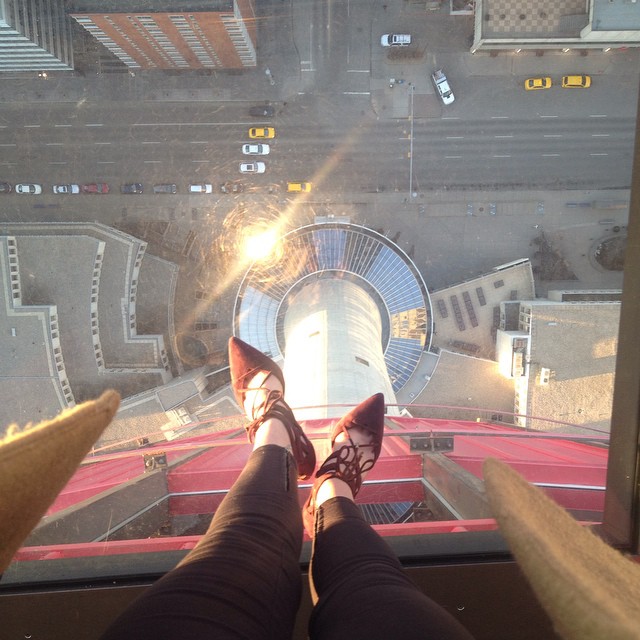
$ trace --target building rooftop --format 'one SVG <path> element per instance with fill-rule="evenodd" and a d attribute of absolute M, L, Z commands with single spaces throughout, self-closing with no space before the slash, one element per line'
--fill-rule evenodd
<path fill-rule="evenodd" d="M 495 331 L 499 322 L 499 304 L 504 301 L 534 298 L 535 294 L 533 275 L 530 262 L 523 260 L 505 269 L 497 268 L 476 278 L 431 293 L 434 321 L 433 346 L 485 358 L 493 359 L 495 355 Z"/>
<path fill-rule="evenodd" d="M 612 397 L 616 360 L 620 311 L 620 303 L 564 303 L 539 300 L 523 304 L 531 307 L 531 343 L 527 413 L 534 416 L 553 416 L 563 421 L 608 431 L 610 427 Z M 541 368 L 550 370 L 548 384 L 541 384 Z"/>
<path fill-rule="evenodd" d="M 98 224 L 10 224 L 4 225 L 3 248 L 12 241 L 14 266 L 10 274 L 8 253 L 4 253 L 4 264 L 0 284 L 5 297 L 12 286 L 20 288 L 21 296 L 15 309 L 5 305 L 6 311 L 0 315 L 0 325 L 8 327 L 4 335 L 14 340 L 3 353 L 16 352 L 15 362 L 4 357 L 0 362 L 0 376 L 38 381 L 40 391 L 34 391 L 22 404 L 9 398 L 0 411 L 0 420 L 19 420 L 24 415 L 29 419 L 50 417 L 69 404 L 97 396 L 105 388 L 115 388 L 125 397 L 161 385 L 172 378 L 165 346 L 162 334 L 138 334 L 136 310 L 148 297 L 138 300 L 137 289 L 150 281 L 149 271 L 145 270 L 142 279 L 140 267 L 145 259 L 145 245 L 136 239 Z M 152 312 L 141 314 L 148 319 L 163 303 L 165 311 L 153 326 L 166 330 L 167 339 L 171 331 L 168 308 L 173 292 L 172 284 L 177 268 L 166 261 L 151 259 L 155 262 L 154 279 L 165 277 L 164 286 L 156 286 Z"/>
<path fill-rule="evenodd" d="M 234 0 L 129 0 L 125 3 L 121 0 L 76 0 L 70 4 L 68 11 L 72 14 L 85 13 L 121 13 L 125 14 L 140 13 L 201 12 L 222 11 L 226 12 L 233 11 Z"/>

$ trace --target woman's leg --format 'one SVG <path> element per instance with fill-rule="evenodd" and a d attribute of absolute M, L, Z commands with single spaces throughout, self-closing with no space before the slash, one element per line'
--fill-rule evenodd
<path fill-rule="evenodd" d="M 251 391 L 242 390 L 246 414 L 258 420 L 250 425 L 254 449 L 244 469 L 217 511 L 206 534 L 180 564 L 157 582 L 125 611 L 107 631 L 101 640 L 131 639 L 141 640 L 150 639 L 202 640 L 206 639 L 285 640 L 291 636 L 301 592 L 299 561 L 302 539 L 302 522 L 297 493 L 298 464 L 292 453 L 291 435 L 300 426 L 284 412 L 282 400 L 276 412 L 271 411 L 273 391 L 278 391 L 281 399 L 282 386 L 277 377 L 261 371 L 250 382 Z"/>
<path fill-rule="evenodd" d="M 311 591 L 315 606 L 309 624 L 311 640 L 386 640 L 393 638 L 428 640 L 472 640 L 472 636 L 447 612 L 423 594 L 406 576 L 399 561 L 389 546 L 368 524 L 353 501 L 368 470 L 372 468 L 380 452 L 384 428 L 384 406 L 381 398 L 373 396 L 354 409 L 337 424 L 332 436 L 332 453 L 320 468 L 304 513 L 305 527 L 312 528 L 313 546 L 310 574 Z"/>
<path fill-rule="evenodd" d="M 317 508 L 312 563 L 310 570 L 313 591 L 318 599 L 311 617 L 309 628 L 311 640 L 370 640 L 396 638 L 407 640 L 471 640 L 472 636 L 447 612 L 421 592 L 406 576 L 399 561 L 389 546 L 364 520 L 359 509 L 349 497 L 339 496 L 327 500 Z"/>
<path fill-rule="evenodd" d="M 105 634 L 103 640 L 124 639 L 158 639 L 202 640 L 206 638 L 263 639 L 283 640 L 290 637 L 300 599 L 301 583 L 299 560 L 302 538 L 302 526 L 297 493 L 297 465 L 285 448 L 274 445 L 259 447 L 252 453 L 244 470 L 217 511 L 205 536 L 177 567 L 159 580 L 124 612 Z"/>

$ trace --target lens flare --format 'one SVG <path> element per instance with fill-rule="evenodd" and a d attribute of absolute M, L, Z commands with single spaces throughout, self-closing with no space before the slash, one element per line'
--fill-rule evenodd
<path fill-rule="evenodd" d="M 247 229 L 244 239 L 243 248 L 245 256 L 251 261 L 260 261 L 264 260 L 273 254 L 278 242 L 279 234 L 276 229 L 255 228 Z"/>

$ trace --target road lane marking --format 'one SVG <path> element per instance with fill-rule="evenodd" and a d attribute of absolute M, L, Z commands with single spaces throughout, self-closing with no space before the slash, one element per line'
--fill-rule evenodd
<path fill-rule="evenodd" d="M 159 141 L 143 141 L 142 144 L 161 144 L 161 142 Z"/>
<path fill-rule="evenodd" d="M 53 126 L 58 128 L 62 127 L 71 127 L 74 125 L 68 124 L 56 124 Z"/>
<path fill-rule="evenodd" d="M 208 163 L 211 161 L 209 160 L 192 160 L 192 163 Z"/>
<path fill-rule="evenodd" d="M 255 126 L 255 121 L 249 121 L 245 122 L 204 122 L 200 123 L 196 122 L 166 122 L 144 123 L 133 123 L 129 126 L 136 127 L 152 127 L 175 126 L 236 126 L 240 125 L 247 126 Z"/>
<path fill-rule="evenodd" d="M 343 92 L 344 95 L 370 95 L 370 92 L 351 92 L 345 91 L 347 92 Z"/>
<path fill-rule="evenodd" d="M 543 118 L 557 118 L 560 116 L 554 115 L 541 115 L 538 117 Z"/>
<path fill-rule="evenodd" d="M 100 127 L 104 126 L 103 124 L 99 123 L 86 123 L 85 126 L 88 127 Z"/>
<path fill-rule="evenodd" d="M 610 154 L 606 153 L 591 153 L 590 156 L 607 156 Z"/>
<path fill-rule="evenodd" d="M 16 143 L 0 143 L 0 146 L 3 147 L 13 147 L 17 146 Z"/>
<path fill-rule="evenodd" d="M 491 119 L 508 119 L 511 117 L 507 116 L 491 116 Z"/>
<path fill-rule="evenodd" d="M 544 134 L 543 137 L 548 138 L 557 138 L 562 137 L 562 134 Z"/>
<path fill-rule="evenodd" d="M 57 165 L 65 165 L 68 163 L 65 161 L 52 161 L 48 163 L 50 164 Z"/>
<path fill-rule="evenodd" d="M 464 139 L 464 136 L 447 136 L 446 139 Z"/>
<path fill-rule="evenodd" d="M 592 134 L 592 137 L 609 137 L 610 134 Z"/>
<path fill-rule="evenodd" d="M 448 159 L 458 159 L 463 157 L 460 155 L 445 155 L 445 158 Z"/>
<path fill-rule="evenodd" d="M 370 70 L 366 69 L 361 70 L 355 69 L 348 69 L 347 72 L 350 73 L 370 73 Z"/>
<path fill-rule="evenodd" d="M 190 141 L 191 144 L 208 144 L 208 141 Z"/>
<path fill-rule="evenodd" d="M 592 118 L 605 118 L 608 116 L 605 114 L 592 114 L 588 116 Z"/>
<path fill-rule="evenodd" d="M 97 161 L 98 164 L 115 164 L 115 161 Z"/>
<path fill-rule="evenodd" d="M 100 145 L 110 145 L 113 143 L 109 142 L 96 142 L 93 144 Z"/>
<path fill-rule="evenodd" d="M 60 142 L 55 142 L 53 143 L 46 143 L 46 146 L 61 146 L 64 144 Z"/>
<path fill-rule="evenodd" d="M 511 135 L 495 135 L 494 138 L 512 138 L 515 136 Z"/>
<path fill-rule="evenodd" d="M 559 157 L 560 154 L 556 153 L 543 153 L 542 156 L 545 157 Z"/>
<path fill-rule="evenodd" d="M 510 155 L 494 155 L 491 157 L 498 158 L 509 158 L 512 156 Z"/>
<path fill-rule="evenodd" d="M 161 163 L 161 161 L 157 160 L 145 160 L 142 162 L 147 163 Z"/>

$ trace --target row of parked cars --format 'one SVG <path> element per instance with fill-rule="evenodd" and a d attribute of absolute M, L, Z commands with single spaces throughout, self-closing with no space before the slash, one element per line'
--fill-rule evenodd
<path fill-rule="evenodd" d="M 589 88 L 591 85 L 591 77 L 587 75 L 567 75 L 562 77 L 561 87 L 566 88 Z M 528 78 L 524 84 L 526 90 L 533 90 L 548 89 L 553 85 L 551 77 L 539 77 L 537 78 Z"/>
<path fill-rule="evenodd" d="M 108 194 L 112 188 L 106 183 L 90 183 L 88 184 L 57 184 L 52 186 L 52 192 L 59 195 L 90 194 Z M 23 183 L 12 185 L 6 182 L 0 182 L 0 193 L 10 193 L 39 195 L 43 193 L 43 185 L 31 183 Z M 175 183 L 153 184 L 153 193 L 162 194 L 177 194 L 178 188 Z M 124 194 L 144 194 L 144 187 L 142 183 L 127 183 L 120 186 L 120 192 Z M 238 193 L 243 191 L 243 185 L 238 182 L 233 181 L 220 184 L 220 193 Z M 189 184 L 189 193 L 213 193 L 213 184 Z"/>
<path fill-rule="evenodd" d="M 86 193 L 93 194 L 108 194 L 112 188 L 106 183 L 92 183 L 83 185 L 75 184 L 58 184 L 52 186 L 52 193 L 62 195 L 69 195 Z M 43 188 L 41 184 L 25 183 L 13 185 L 7 182 L 0 182 L 0 193 L 10 193 L 38 195 L 43 193 Z M 219 192 L 227 194 L 237 194 L 244 191 L 244 187 L 240 181 L 228 181 L 219 185 Z M 210 183 L 191 183 L 188 188 L 188 194 L 214 194 L 214 185 Z M 174 183 L 153 184 L 152 191 L 156 194 L 178 194 L 178 186 Z M 144 187 L 143 183 L 127 183 L 120 186 L 120 192 L 124 194 L 144 194 Z M 311 192 L 311 182 L 287 182 L 287 192 Z"/>
<path fill-rule="evenodd" d="M 52 186 L 52 193 L 64 195 L 67 194 L 93 193 L 99 194 L 102 193 L 108 193 L 110 188 L 108 184 L 104 183 L 91 183 L 82 185 L 76 184 L 57 184 Z M 43 193 L 43 188 L 41 184 L 31 183 L 20 183 L 13 185 L 7 182 L 0 182 L 0 193 L 10 193 L 38 195 Z M 132 185 L 123 185 L 123 189 L 127 187 Z"/>

